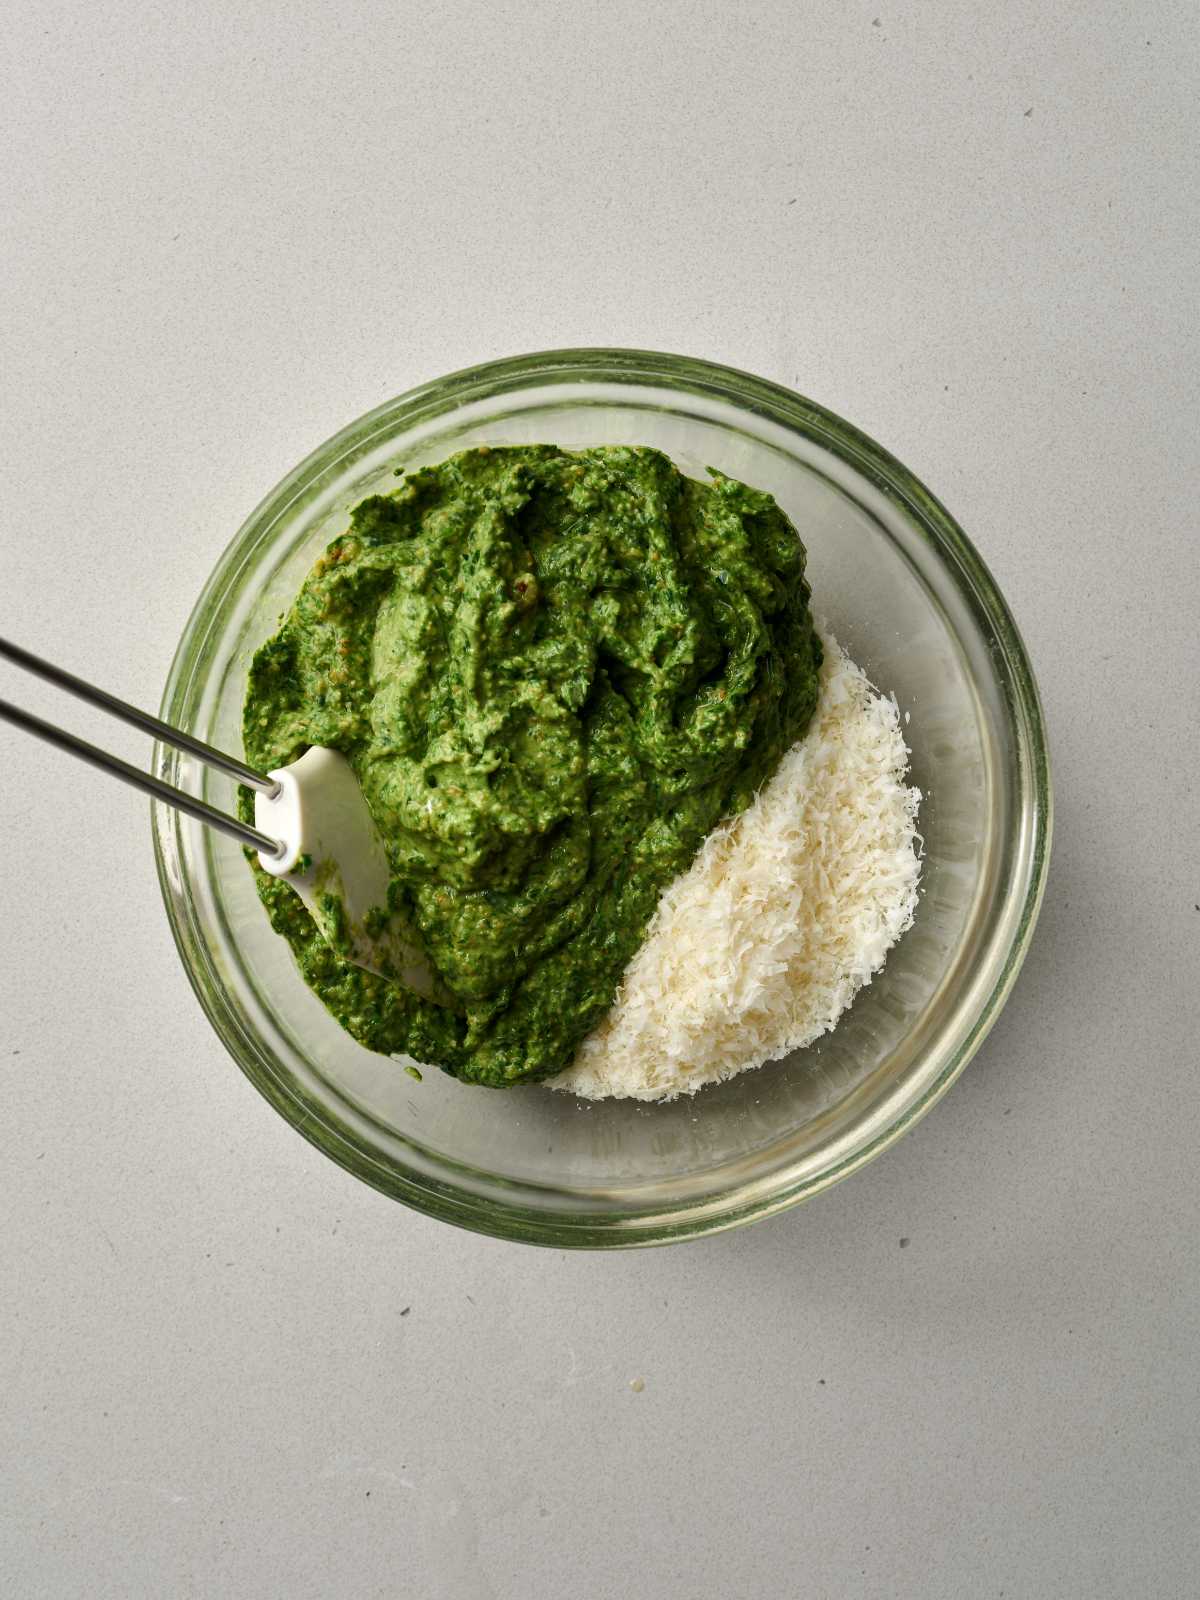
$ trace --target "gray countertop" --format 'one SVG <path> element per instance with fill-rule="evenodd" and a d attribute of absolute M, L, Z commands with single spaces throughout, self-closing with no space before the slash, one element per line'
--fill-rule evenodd
<path fill-rule="evenodd" d="M 776 1220 L 684 1248 L 583 1257 L 501 1245 L 421 1219 L 360 1185 L 295 1136 L 237 1072 L 199 1012 L 171 944 L 137 797 L 0 728 L 0 1070 L 5 1122 L 0 1209 L 0 1589 L 12 1597 L 333 1596 L 520 1597 L 1174 1597 L 1195 1593 L 1199 1427 L 1200 643 L 1195 13 L 1190 3 L 1126 5 L 463 3 L 62 4 L 10 11 L 3 68 L 0 271 L 1 631 L 153 708 L 191 603 L 241 518 L 291 465 L 351 417 L 417 382 L 489 357 L 566 344 L 626 344 L 706 355 L 793 385 L 858 423 L 922 476 L 973 536 L 1010 599 L 1038 671 L 1051 731 L 1059 810 L 1049 892 L 1026 970 L 988 1044 L 944 1102 L 892 1151 L 845 1185 Z M 110 737 L 102 721 L 3 671 L 0 694 Z"/>

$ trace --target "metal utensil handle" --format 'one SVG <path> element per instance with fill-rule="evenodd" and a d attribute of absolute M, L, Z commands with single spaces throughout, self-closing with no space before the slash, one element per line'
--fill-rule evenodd
<path fill-rule="evenodd" d="M 189 753 L 239 782 L 273 797 L 280 791 L 275 780 L 242 762 L 75 676 L 5 639 L 0 638 L 0 656 L 151 735 L 161 741 Z"/>
<path fill-rule="evenodd" d="M 0 719 L 7 721 L 99 768 L 208 825 L 267 855 L 282 855 L 284 847 L 282 843 L 157 778 L 5 701 L 0 700 Z"/>

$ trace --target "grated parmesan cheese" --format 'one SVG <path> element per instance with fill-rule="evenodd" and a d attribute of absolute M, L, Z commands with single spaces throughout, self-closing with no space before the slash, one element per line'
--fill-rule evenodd
<path fill-rule="evenodd" d="M 614 1006 L 580 1046 L 572 1066 L 548 1086 L 586 1098 L 671 1099 L 784 1056 L 828 1032 L 913 920 L 920 869 L 915 824 L 921 793 L 903 783 L 909 760 L 896 702 L 877 693 L 864 674 L 826 633 L 819 702 L 810 728 L 747 810 L 712 831 L 690 868 L 665 889 L 642 946 L 626 969 Z"/>

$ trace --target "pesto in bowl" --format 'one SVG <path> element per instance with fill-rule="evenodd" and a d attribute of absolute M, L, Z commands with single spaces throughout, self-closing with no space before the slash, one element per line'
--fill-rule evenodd
<path fill-rule="evenodd" d="M 431 962 L 459 1004 L 443 1008 L 345 959 L 327 943 L 286 881 L 257 870 L 259 891 L 309 984 L 352 1037 L 381 1054 L 403 1053 L 471 1082 L 500 1086 L 552 1076 L 570 1065 L 577 1045 L 608 1008 L 666 885 L 686 868 L 713 825 L 746 806 L 811 720 L 822 650 L 812 627 L 803 543 L 773 497 L 716 472 L 708 483 L 684 476 L 660 450 L 622 446 L 569 452 L 547 444 L 463 451 L 354 506 L 347 529 L 316 561 L 279 630 L 253 658 L 242 728 L 247 758 L 265 771 L 291 763 L 311 744 L 335 747 L 350 760 L 391 858 L 391 900 L 418 929 Z"/>

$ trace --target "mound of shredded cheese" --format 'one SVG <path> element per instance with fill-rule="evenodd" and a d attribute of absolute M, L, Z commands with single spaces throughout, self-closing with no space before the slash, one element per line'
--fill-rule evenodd
<path fill-rule="evenodd" d="M 626 969 L 613 1008 L 581 1044 L 571 1068 L 550 1081 L 550 1087 L 590 1099 L 613 1097 L 663 1101 L 735 1075 L 807 1045 L 831 1028 L 913 920 L 920 869 L 916 823 L 920 792 L 903 784 L 909 760 L 895 701 L 882 697 L 826 631 L 819 704 L 805 737 L 792 748 L 750 807 L 712 832 L 689 869 L 665 889 L 640 950 Z"/>

